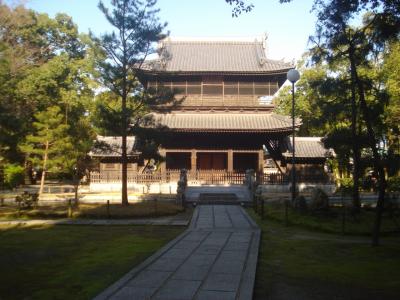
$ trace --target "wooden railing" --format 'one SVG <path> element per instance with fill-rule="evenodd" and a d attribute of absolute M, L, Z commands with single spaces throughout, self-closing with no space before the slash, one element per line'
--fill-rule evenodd
<path fill-rule="evenodd" d="M 272 173 L 265 174 L 263 173 L 257 173 L 257 182 L 260 184 L 286 184 L 290 183 L 292 179 L 290 174 Z M 317 175 L 313 174 L 308 174 L 296 173 L 296 183 L 316 183 L 325 184 L 333 182 L 332 178 L 326 174 Z"/>
<path fill-rule="evenodd" d="M 301 174 L 296 174 L 296 179 L 298 182 L 305 183 L 315 183 L 324 184 L 333 183 L 334 181 L 334 177 L 329 174 L 305 174 L 299 173 Z"/>
<path fill-rule="evenodd" d="M 229 172 L 225 170 L 202 170 L 192 171 L 188 170 L 187 177 L 189 182 L 203 184 L 242 184 L 245 176 L 245 173 Z M 134 183 L 144 184 L 156 182 L 177 182 L 180 177 L 180 170 L 167 170 L 164 172 L 157 171 L 152 173 L 141 173 L 128 171 L 128 182 L 136 182 Z M 92 183 L 114 183 L 121 182 L 122 178 L 121 171 L 117 171 L 109 170 L 111 171 L 93 172 L 90 173 L 90 179 Z"/>
<path fill-rule="evenodd" d="M 239 172 L 229 172 L 226 170 L 198 170 L 194 171 L 188 170 L 187 175 L 188 182 L 194 184 L 209 184 L 214 185 L 227 184 L 242 185 L 245 178 L 245 173 Z M 164 172 L 157 171 L 152 173 L 141 173 L 128 171 L 128 182 L 132 182 L 142 184 L 170 182 L 178 182 L 180 175 L 180 170 L 173 170 L 169 169 Z M 121 170 L 110 170 L 109 171 L 95 172 L 90 172 L 90 179 L 92 183 L 114 183 L 121 182 L 122 178 Z M 259 184 L 286 184 L 291 182 L 291 175 L 277 173 L 256 173 L 256 179 Z M 308 174 L 296 174 L 296 182 L 321 183 L 328 183 L 332 182 L 329 176 L 319 176 Z"/>
<path fill-rule="evenodd" d="M 137 172 L 128 171 L 127 177 L 127 181 L 142 184 L 152 183 L 157 182 L 178 182 L 180 174 L 180 170 L 168 170 L 165 172 L 141 173 Z M 120 170 L 106 170 L 108 171 L 96 172 L 90 172 L 90 179 L 91 183 L 116 183 L 121 182 L 122 178 L 122 174 Z"/>
<path fill-rule="evenodd" d="M 220 184 L 230 184 L 239 185 L 243 184 L 243 181 L 245 177 L 245 173 L 237 172 L 229 172 L 225 170 L 198 170 L 194 171 L 188 171 L 188 179 L 191 183 L 206 184 L 211 184 L 211 185 L 215 184 L 219 185 Z"/>
<path fill-rule="evenodd" d="M 260 172 L 256 174 L 256 180 L 258 183 L 259 184 L 273 184 L 271 185 L 278 184 L 287 184 L 289 180 L 289 178 L 284 174 L 278 172 L 274 173 L 260 173 Z"/>

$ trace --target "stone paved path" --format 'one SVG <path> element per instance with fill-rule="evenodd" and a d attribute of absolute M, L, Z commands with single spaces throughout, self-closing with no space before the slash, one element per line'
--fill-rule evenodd
<path fill-rule="evenodd" d="M 196 208 L 189 228 L 177 238 L 166 245 L 155 254 L 100 294 L 94 299 L 168 299 L 172 300 L 201 299 L 213 300 L 236 299 L 252 299 L 260 236 L 260 230 L 248 215 L 243 208 L 237 205 L 201 205 Z"/>

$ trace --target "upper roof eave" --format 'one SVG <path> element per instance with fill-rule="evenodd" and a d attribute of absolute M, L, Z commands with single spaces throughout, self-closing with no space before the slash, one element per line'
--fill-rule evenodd
<path fill-rule="evenodd" d="M 283 69 L 270 71 L 213 71 L 169 71 L 157 70 L 159 71 L 151 70 L 141 70 L 142 74 L 147 75 L 157 76 L 162 75 L 170 75 L 168 76 L 175 75 L 243 75 L 247 75 L 251 76 L 256 75 L 286 75 L 287 71 L 294 68 L 292 67 L 291 67 Z"/>

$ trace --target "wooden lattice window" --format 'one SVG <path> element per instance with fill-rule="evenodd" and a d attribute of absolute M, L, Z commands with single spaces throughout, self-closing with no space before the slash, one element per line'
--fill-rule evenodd
<path fill-rule="evenodd" d="M 173 82 L 172 85 L 173 89 L 178 93 L 176 94 L 185 95 L 186 95 L 187 91 L 186 93 L 186 81 L 180 81 L 178 82 Z"/>
<path fill-rule="evenodd" d="M 221 84 L 203 84 L 203 95 L 208 96 L 222 96 L 223 92 L 223 85 Z"/>
<path fill-rule="evenodd" d="M 224 95 L 229 96 L 237 96 L 239 91 L 238 88 L 238 83 L 236 82 L 225 82 L 224 85 Z"/>
<path fill-rule="evenodd" d="M 260 96 L 266 96 L 270 95 L 270 88 L 269 83 L 255 83 L 254 89 L 255 93 L 255 95 Z"/>
<path fill-rule="evenodd" d="M 188 80 L 187 85 L 187 95 L 200 95 L 201 93 L 201 82 L 189 82 Z"/>
<path fill-rule="evenodd" d="M 278 90 L 278 83 L 276 82 L 272 83 L 270 85 L 270 95 L 274 95 Z"/>
<path fill-rule="evenodd" d="M 254 94 L 253 83 L 240 83 L 239 86 L 239 94 L 245 96 L 253 96 Z"/>

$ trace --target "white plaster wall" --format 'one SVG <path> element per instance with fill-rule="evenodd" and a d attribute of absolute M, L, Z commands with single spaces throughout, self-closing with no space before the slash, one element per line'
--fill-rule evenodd
<path fill-rule="evenodd" d="M 153 193 L 172 194 L 176 194 L 177 188 L 177 182 L 171 182 L 169 183 L 153 183 L 149 186 L 145 184 L 128 183 L 128 192 L 141 193 Z M 90 192 L 121 192 L 121 183 L 115 182 L 117 183 L 90 183 Z"/>

